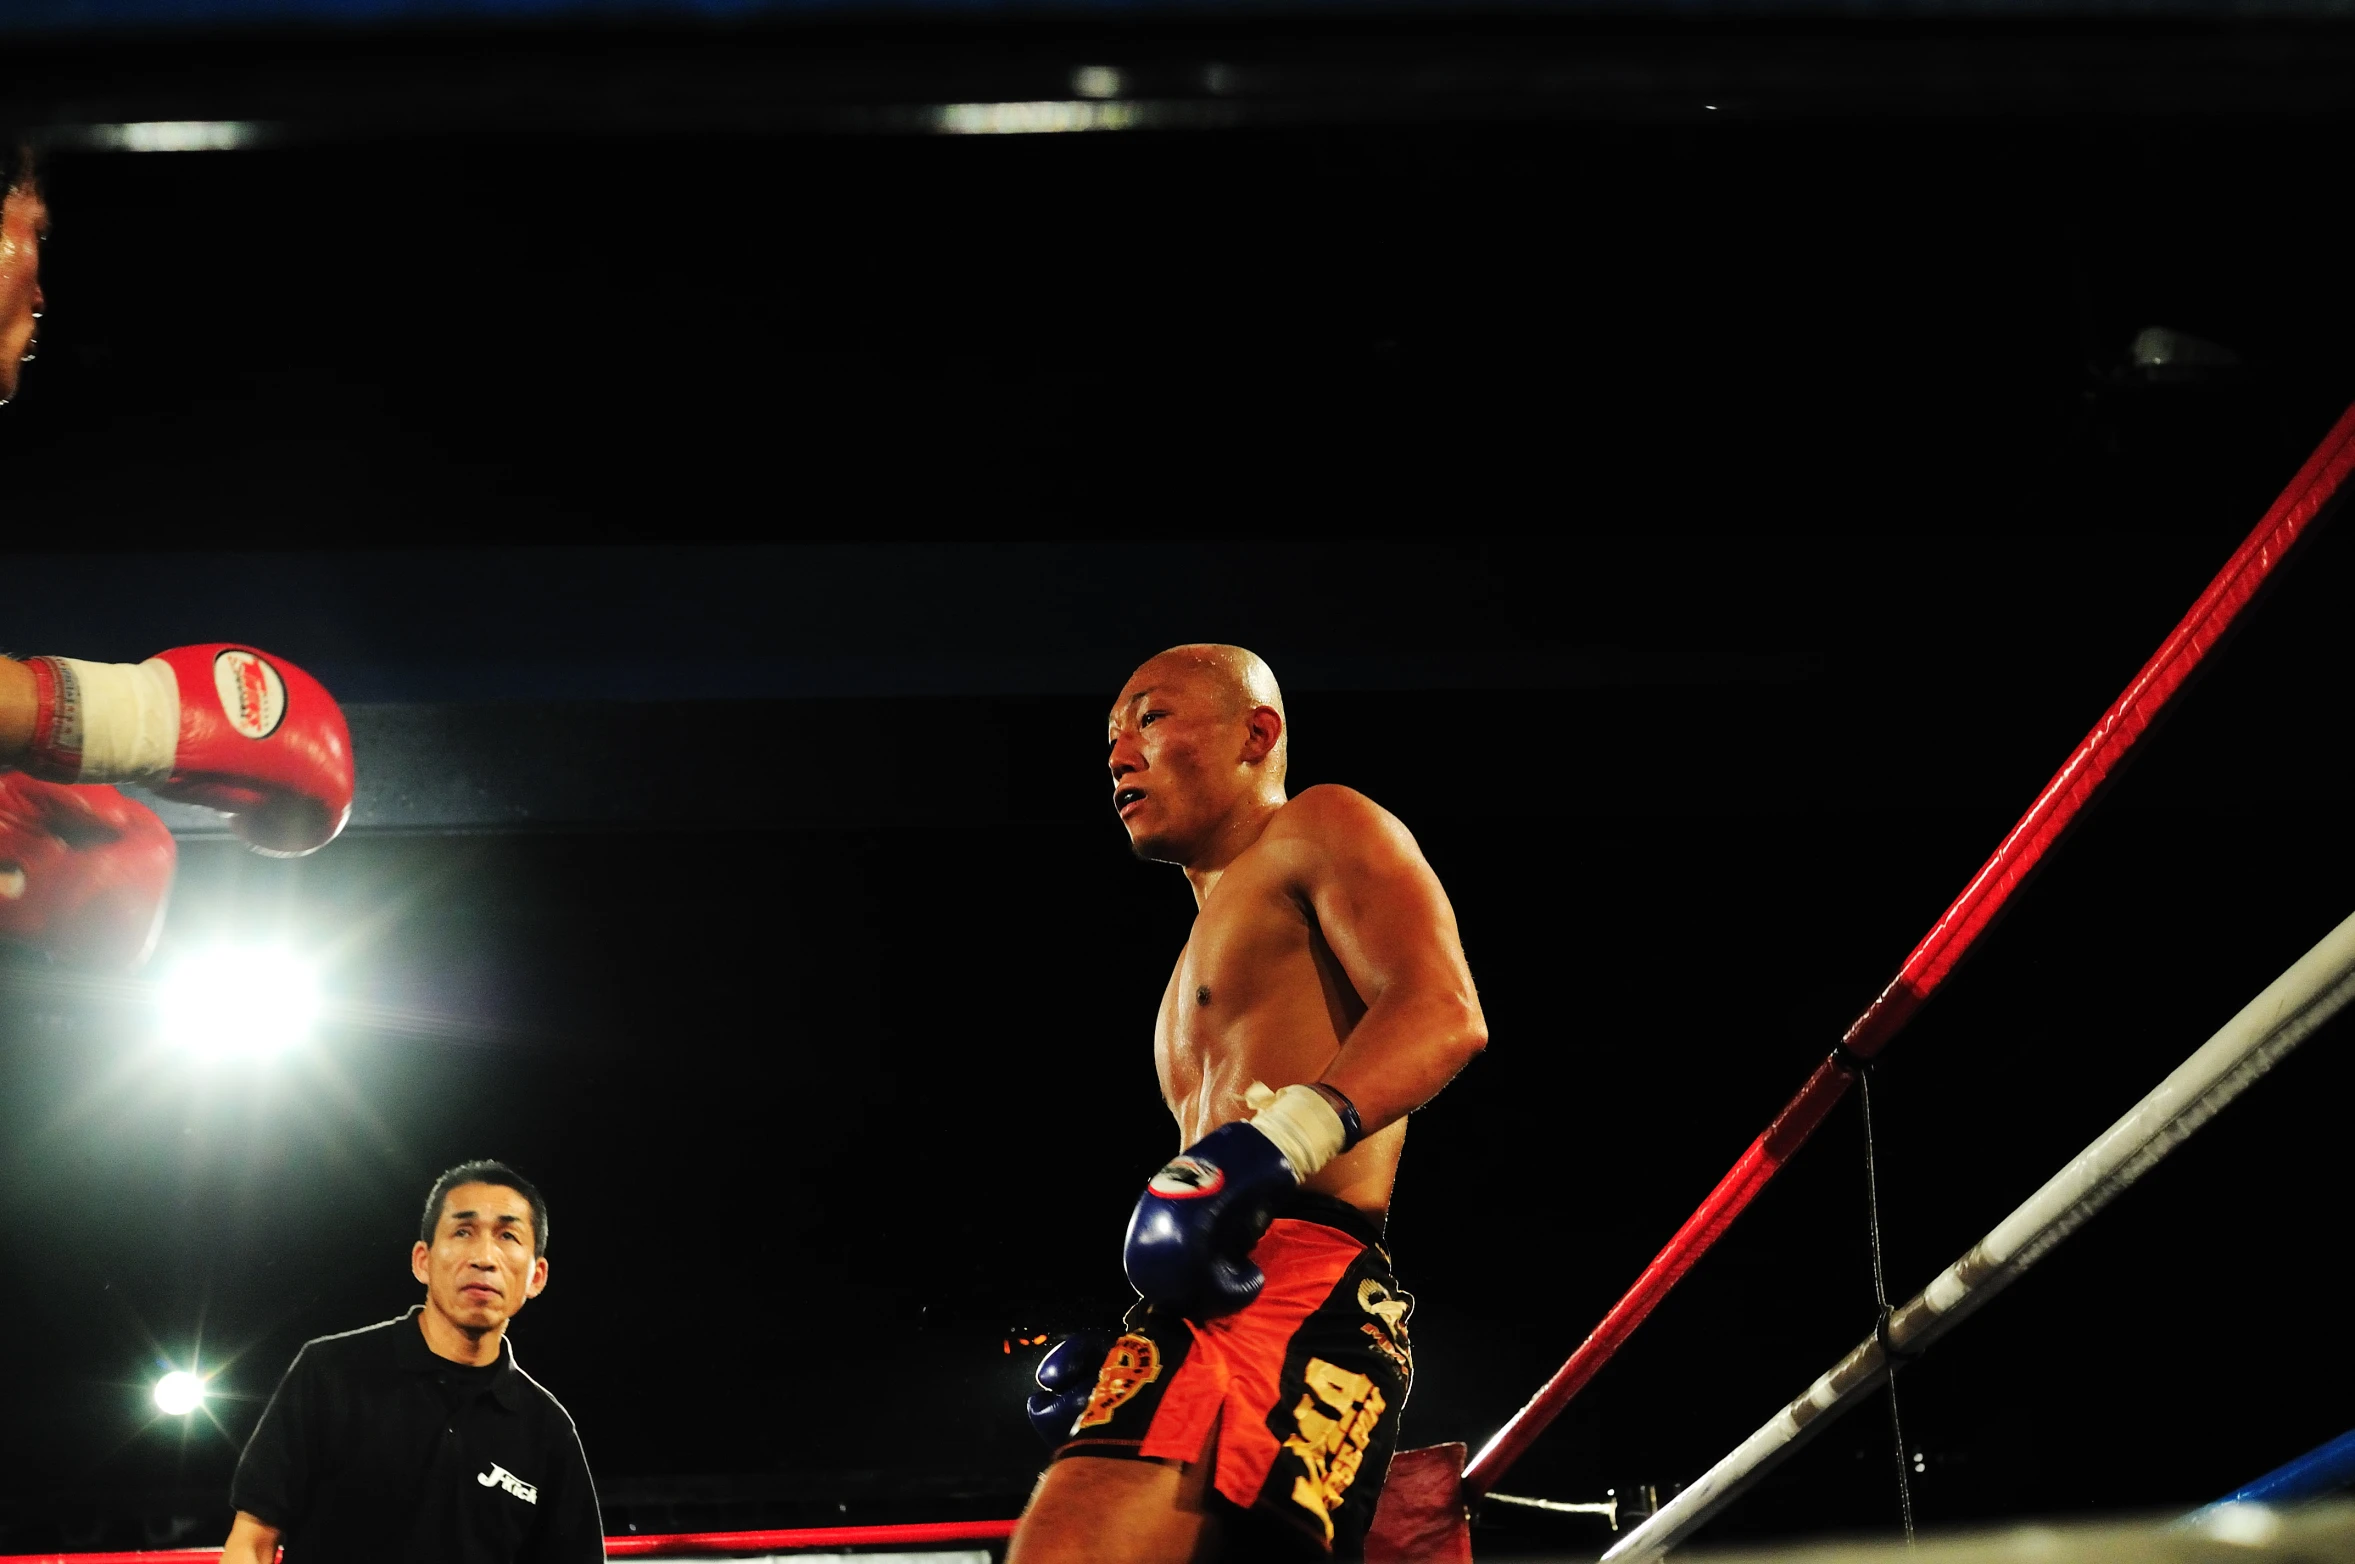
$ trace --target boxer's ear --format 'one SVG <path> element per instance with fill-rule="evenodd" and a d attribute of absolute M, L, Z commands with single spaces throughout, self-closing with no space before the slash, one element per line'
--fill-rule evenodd
<path fill-rule="evenodd" d="M 418 1241 L 413 1244 L 412 1255 L 412 1274 L 414 1279 L 421 1284 L 429 1284 L 430 1276 L 428 1267 L 429 1247 L 424 1241 Z"/>
<path fill-rule="evenodd" d="M 527 1280 L 525 1295 L 526 1300 L 539 1296 L 545 1289 L 549 1276 L 549 1262 L 544 1255 L 535 1258 Z"/>
<path fill-rule="evenodd" d="M 1262 705 L 1254 708 L 1245 718 L 1245 740 L 1241 759 L 1247 764 L 1257 764 L 1274 751 L 1283 734 L 1284 718 L 1274 708 Z"/>

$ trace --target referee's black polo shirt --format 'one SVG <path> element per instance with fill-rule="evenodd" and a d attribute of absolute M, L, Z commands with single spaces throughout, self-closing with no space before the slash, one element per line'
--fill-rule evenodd
<path fill-rule="evenodd" d="M 249 1441 L 232 1481 L 233 1506 L 282 1531 L 286 1564 L 599 1564 L 605 1559 L 600 1513 L 573 1421 L 550 1394 L 518 1368 L 508 1343 L 495 1364 L 469 1368 L 438 1357 L 427 1347 L 414 1308 L 397 1320 L 308 1342 L 293 1361 Z"/>

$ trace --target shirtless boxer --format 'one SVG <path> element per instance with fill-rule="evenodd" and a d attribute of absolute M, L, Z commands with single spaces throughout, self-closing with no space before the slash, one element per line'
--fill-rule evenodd
<path fill-rule="evenodd" d="M 1013 1540 L 1008 1564 L 1098 1564 L 1361 1550 L 1411 1379 L 1407 1296 L 1396 1287 L 1380 1239 L 1409 1113 L 1431 1099 L 1486 1043 L 1485 1024 L 1447 896 L 1403 825 L 1359 793 L 1328 784 L 1286 801 L 1283 698 L 1266 663 L 1241 647 L 1198 645 L 1168 650 L 1137 669 L 1109 715 L 1112 801 L 1139 858 L 1181 866 L 1196 895 L 1198 915 L 1159 1008 L 1154 1060 L 1185 1151 L 1149 1182 L 1128 1230 L 1127 1271 L 1143 1298 L 1100 1363 L 1050 1353 L 1032 1413 L 1062 1440 Z"/>

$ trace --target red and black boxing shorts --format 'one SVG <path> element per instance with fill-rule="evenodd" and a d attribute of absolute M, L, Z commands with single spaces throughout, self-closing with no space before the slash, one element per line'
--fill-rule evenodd
<path fill-rule="evenodd" d="M 1249 1255 L 1267 1279 L 1254 1301 L 1238 1312 L 1198 1321 L 1140 1302 L 1128 1315 L 1125 1332 L 1109 1351 L 1092 1395 L 1054 1459 L 1079 1455 L 1192 1463 L 1217 1429 L 1213 1489 L 1222 1500 L 1251 1516 L 1251 1530 L 1290 1537 L 1308 1551 L 1360 1556 L 1413 1378 L 1407 1325 L 1413 1299 L 1399 1290 L 1373 1220 L 1347 1203 L 1304 1191 L 1276 1218 Z"/>

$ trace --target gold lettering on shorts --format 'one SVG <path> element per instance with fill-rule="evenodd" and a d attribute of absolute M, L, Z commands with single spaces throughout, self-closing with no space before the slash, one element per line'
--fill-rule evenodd
<path fill-rule="evenodd" d="M 1132 1333 L 1121 1336 L 1108 1352 L 1088 1404 L 1075 1423 L 1074 1430 L 1109 1424 L 1116 1410 L 1158 1377 L 1161 1366 L 1158 1349 L 1152 1339 Z"/>
<path fill-rule="evenodd" d="M 1391 1293 L 1381 1282 L 1368 1278 L 1360 1281 L 1356 1297 L 1362 1310 L 1382 1320 L 1392 1334 L 1402 1334 L 1405 1321 L 1413 1306 L 1412 1299 Z"/>
<path fill-rule="evenodd" d="M 1361 1328 L 1379 1350 L 1412 1379 L 1411 1347 L 1405 1327 L 1414 1305 L 1411 1296 L 1393 1293 L 1380 1281 L 1367 1277 L 1360 1281 L 1356 1293 L 1358 1305 L 1378 1323 L 1364 1323 Z"/>
<path fill-rule="evenodd" d="M 1399 1368 L 1401 1373 L 1411 1380 L 1413 1368 L 1410 1354 L 1394 1344 L 1380 1328 L 1370 1322 L 1360 1327 L 1375 1349 L 1380 1352 Z"/>
<path fill-rule="evenodd" d="M 1340 1506 L 1362 1465 L 1386 1401 L 1371 1379 L 1312 1356 L 1304 1372 L 1311 1394 L 1302 1397 L 1294 1413 L 1297 1431 L 1285 1439 L 1283 1448 L 1299 1458 L 1307 1473 L 1295 1480 L 1291 1498 L 1320 1518 L 1328 1544 L 1333 1538 L 1332 1512 Z"/>

